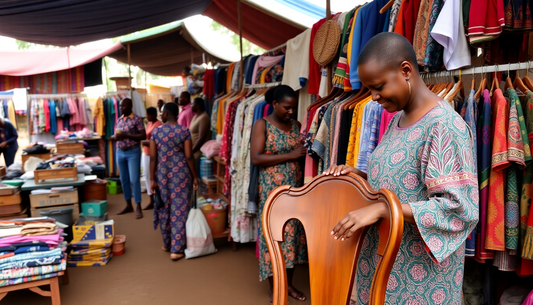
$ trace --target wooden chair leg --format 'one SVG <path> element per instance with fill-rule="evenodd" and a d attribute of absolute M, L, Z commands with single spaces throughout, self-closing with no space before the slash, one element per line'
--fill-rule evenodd
<path fill-rule="evenodd" d="M 50 286 L 51 297 L 52 301 L 52 305 L 61 305 L 60 294 L 58 277 L 55 277 L 51 279 Z"/>
<path fill-rule="evenodd" d="M 7 292 L 3 293 L 0 293 L 0 300 L 2 300 L 7 294 Z"/>
<path fill-rule="evenodd" d="M 62 284 L 64 285 L 68 285 L 69 283 L 69 277 L 68 268 L 64 271 L 64 275 L 60 278 L 62 279 Z"/>

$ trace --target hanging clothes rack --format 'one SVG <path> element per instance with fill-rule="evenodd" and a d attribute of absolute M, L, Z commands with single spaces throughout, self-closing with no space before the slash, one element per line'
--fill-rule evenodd
<path fill-rule="evenodd" d="M 274 48 L 270 50 L 269 50 L 262 54 L 264 56 L 271 56 L 275 54 L 275 52 L 281 49 L 286 48 L 287 43 L 285 43 L 281 45 Z M 285 50 L 281 50 L 283 51 L 284 54 L 285 52 Z"/>
<path fill-rule="evenodd" d="M 257 89 L 268 88 L 277 86 L 281 84 L 281 82 L 275 82 L 271 83 L 262 84 L 250 85 L 245 85 L 245 89 Z"/>
<path fill-rule="evenodd" d="M 28 98 L 58 98 L 77 97 L 81 97 L 85 98 L 88 96 L 85 94 L 77 93 L 79 94 L 32 94 L 28 95 Z"/>
<path fill-rule="evenodd" d="M 421 76 L 426 79 L 429 78 L 445 77 L 450 76 L 468 75 L 485 73 L 509 71 L 524 70 L 530 69 L 533 65 L 533 60 L 528 62 L 512 63 L 500 65 L 484 66 L 475 67 L 466 69 L 461 69 L 450 71 L 442 71 L 431 73 L 421 73 Z"/>

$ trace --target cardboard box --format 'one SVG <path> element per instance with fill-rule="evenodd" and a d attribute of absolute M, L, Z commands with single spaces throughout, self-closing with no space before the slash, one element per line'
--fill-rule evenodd
<path fill-rule="evenodd" d="M 15 205 L 20 205 L 22 201 L 20 194 L 20 192 L 17 192 L 17 193 L 10 195 L 0 196 L 0 206 Z"/>
<path fill-rule="evenodd" d="M 107 201 L 105 200 L 91 200 L 86 202 L 82 203 L 82 212 L 84 215 L 91 216 L 102 216 L 107 213 Z"/>
<path fill-rule="evenodd" d="M 73 226 L 73 238 L 72 243 L 75 244 L 79 242 L 83 242 L 88 243 L 92 242 L 95 243 L 107 243 L 108 240 L 111 240 L 111 245 L 114 237 L 114 220 L 109 220 L 98 224 L 90 225 L 77 225 L 77 224 Z"/>
<path fill-rule="evenodd" d="M 69 205 L 78 203 L 78 190 L 74 189 L 73 191 L 65 192 L 61 192 L 46 194 L 30 195 L 30 204 L 32 208 L 39 208 L 53 206 Z"/>

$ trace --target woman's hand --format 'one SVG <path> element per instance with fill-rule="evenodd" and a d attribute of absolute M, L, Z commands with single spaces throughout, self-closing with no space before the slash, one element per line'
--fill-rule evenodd
<path fill-rule="evenodd" d="M 375 223 L 380 219 L 387 215 L 387 207 L 385 203 L 376 203 L 371 205 L 348 213 L 335 227 L 331 233 L 336 239 L 340 239 L 343 241 L 349 238 L 358 230 L 364 227 L 371 225 Z"/>
<path fill-rule="evenodd" d="M 153 181 L 152 179 L 151 184 L 151 190 L 152 194 L 155 194 L 156 193 L 157 185 L 156 181 Z"/>
<path fill-rule="evenodd" d="M 197 178 L 194 178 L 193 181 L 193 190 L 197 190 L 199 187 L 199 182 Z"/>
<path fill-rule="evenodd" d="M 346 175 L 351 172 L 357 174 L 359 174 L 359 171 L 352 167 L 344 165 L 334 165 L 330 167 L 330 168 L 323 172 L 323 174 L 328 175 L 338 176 L 342 175 Z"/>
<path fill-rule="evenodd" d="M 116 133 L 115 136 L 116 140 L 119 140 L 120 141 L 126 138 L 127 138 L 128 134 L 124 132 L 118 132 L 120 133 Z"/>
<path fill-rule="evenodd" d="M 0 143 L 0 148 L 3 148 L 8 147 L 8 143 L 4 141 L 5 142 Z"/>
<path fill-rule="evenodd" d="M 305 156 L 307 154 L 307 150 L 305 147 L 301 146 L 300 146 L 296 148 L 291 152 L 290 152 L 292 159 L 298 159 Z"/>

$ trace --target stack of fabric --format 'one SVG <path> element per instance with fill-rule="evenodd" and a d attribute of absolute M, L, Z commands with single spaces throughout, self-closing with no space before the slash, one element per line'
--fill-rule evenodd
<path fill-rule="evenodd" d="M 80 267 L 103 266 L 108 264 L 112 257 L 112 248 L 114 237 L 114 223 L 113 219 L 93 225 L 82 225 L 84 224 L 75 225 L 73 229 L 74 238 L 70 245 L 72 249 L 68 257 L 68 267 Z"/>
<path fill-rule="evenodd" d="M 0 221 L 0 287 L 34 281 L 59 276 L 61 271 L 66 270 L 66 249 L 67 245 L 64 240 L 62 224 L 56 223 L 54 219 L 43 217 L 38 218 L 29 218 Z"/>

